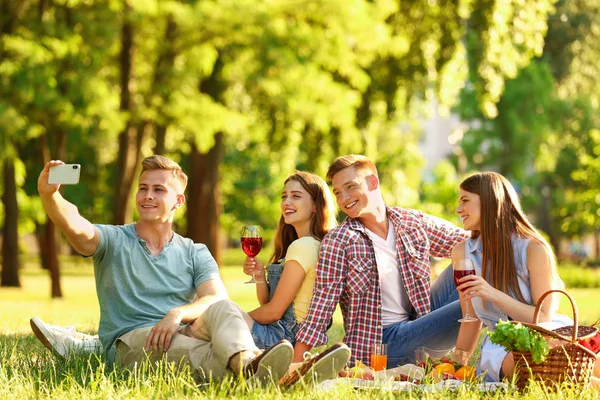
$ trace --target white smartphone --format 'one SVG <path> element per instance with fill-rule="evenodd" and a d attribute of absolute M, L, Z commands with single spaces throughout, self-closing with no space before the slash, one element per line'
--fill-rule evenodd
<path fill-rule="evenodd" d="M 80 172 L 81 167 L 80 164 L 64 164 L 51 167 L 49 171 L 49 175 L 48 184 L 76 184 L 79 182 Z"/>

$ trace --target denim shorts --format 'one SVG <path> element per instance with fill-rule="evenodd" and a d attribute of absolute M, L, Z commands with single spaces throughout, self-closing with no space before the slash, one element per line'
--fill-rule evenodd
<path fill-rule="evenodd" d="M 281 319 L 269 324 L 261 324 L 255 321 L 253 324 L 251 332 L 256 346 L 260 349 L 265 349 L 276 343 L 282 339 L 287 339 L 293 346 L 295 343 L 295 338 L 298 327 L 294 314 L 293 302 L 291 303 L 284 313 Z M 272 299 L 282 274 L 283 270 L 283 260 L 281 264 L 269 264 L 268 269 L 269 297 Z"/>

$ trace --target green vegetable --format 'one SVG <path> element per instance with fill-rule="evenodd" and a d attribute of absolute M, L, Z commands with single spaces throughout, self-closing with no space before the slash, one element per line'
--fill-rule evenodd
<path fill-rule="evenodd" d="M 540 363 L 546 360 L 549 350 L 547 343 L 541 334 L 519 323 L 515 324 L 500 320 L 495 329 L 488 334 L 492 342 L 496 344 L 501 345 L 508 351 L 530 352 L 535 363 Z"/>

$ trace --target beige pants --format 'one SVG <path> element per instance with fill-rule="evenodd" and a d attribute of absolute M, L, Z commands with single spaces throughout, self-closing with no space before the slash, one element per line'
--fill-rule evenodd
<path fill-rule="evenodd" d="M 228 364 L 231 357 L 242 351 L 257 351 L 248 326 L 243 318 L 241 309 L 232 300 L 221 300 L 212 305 L 191 325 L 186 326 L 173 336 L 169 349 L 166 353 L 159 355 L 145 352 L 144 346 L 152 327 L 147 327 L 133 330 L 118 338 L 116 342 L 117 361 L 125 367 L 130 368 L 147 358 L 156 361 L 164 357 L 169 362 L 184 362 L 190 365 L 199 380 L 218 379 L 231 373 Z"/>

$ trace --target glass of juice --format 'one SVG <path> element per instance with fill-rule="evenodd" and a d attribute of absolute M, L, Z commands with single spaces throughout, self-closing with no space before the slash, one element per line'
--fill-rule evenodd
<path fill-rule="evenodd" d="M 371 368 L 376 371 L 384 370 L 387 365 L 387 344 L 374 344 L 372 348 L 371 357 Z"/>

